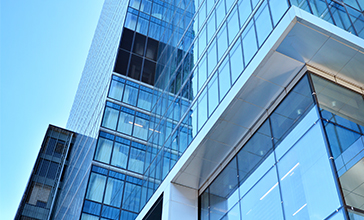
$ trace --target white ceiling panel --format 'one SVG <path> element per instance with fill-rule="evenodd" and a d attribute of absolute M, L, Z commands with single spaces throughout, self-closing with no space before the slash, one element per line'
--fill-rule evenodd
<path fill-rule="evenodd" d="M 357 51 L 352 48 L 347 46 L 340 42 L 331 38 L 329 38 L 317 52 L 313 57 L 308 63 L 313 66 L 319 69 L 329 73 L 335 75 L 353 58 Z"/>
<path fill-rule="evenodd" d="M 248 132 L 248 129 L 245 128 L 235 124 L 227 122 L 228 121 L 218 120 L 220 121 L 219 126 L 215 127 L 213 131 L 208 134 L 208 138 L 222 143 L 230 146 L 234 146 L 238 140 Z"/>
<path fill-rule="evenodd" d="M 301 62 L 306 63 L 311 60 L 316 53 L 318 49 L 322 47 L 322 46 L 326 41 L 329 37 L 313 29 L 309 28 L 303 24 L 297 23 L 292 29 L 277 49 L 277 51 Z"/>
<path fill-rule="evenodd" d="M 237 97 L 238 98 L 250 103 L 251 103 L 262 108 L 267 109 L 275 99 L 284 89 L 283 87 L 277 85 L 265 80 L 252 76 L 246 84 L 239 93 Z"/>
<path fill-rule="evenodd" d="M 284 87 L 292 80 L 295 75 L 304 65 L 304 63 L 298 61 L 280 53 L 276 52 L 274 52 L 267 62 L 263 65 L 262 69 L 257 72 L 256 71 L 256 76 L 264 79 L 268 81 L 281 86 Z"/>
<path fill-rule="evenodd" d="M 344 79 L 344 80 L 348 81 L 353 84 L 361 87 L 364 88 L 364 53 L 359 51 L 355 54 L 355 55 L 344 67 L 338 74 L 339 77 Z"/>

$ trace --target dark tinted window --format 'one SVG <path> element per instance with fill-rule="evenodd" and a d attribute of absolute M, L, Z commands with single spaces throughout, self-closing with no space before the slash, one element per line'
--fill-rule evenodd
<path fill-rule="evenodd" d="M 154 40 L 150 38 L 148 38 L 148 40 L 146 52 L 146 57 L 156 61 L 157 60 L 158 48 L 158 41 Z"/>
<path fill-rule="evenodd" d="M 144 50 L 146 39 L 146 37 L 137 33 L 135 37 L 135 39 L 133 48 L 133 52 L 138 54 L 140 55 L 144 55 Z"/>
<path fill-rule="evenodd" d="M 120 42 L 120 46 L 119 47 L 126 50 L 131 51 L 131 49 L 133 38 L 134 32 L 126 28 L 123 29 L 122 37 Z"/>
<path fill-rule="evenodd" d="M 142 82 L 152 85 L 154 85 L 154 81 L 155 71 L 156 64 L 154 62 L 147 60 L 144 61 L 144 66 L 142 78 Z"/>
<path fill-rule="evenodd" d="M 123 51 L 124 50 L 119 50 L 119 52 L 115 63 L 114 72 L 120 73 L 121 74 L 126 75 L 129 59 L 129 52 Z"/>
<path fill-rule="evenodd" d="M 134 79 L 139 80 L 140 80 L 140 76 L 142 64 L 142 58 L 138 56 L 134 55 L 132 55 L 129 71 L 128 76 Z"/>

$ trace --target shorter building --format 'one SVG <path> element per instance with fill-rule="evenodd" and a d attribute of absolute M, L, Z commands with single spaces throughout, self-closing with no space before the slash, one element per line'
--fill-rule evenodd
<path fill-rule="evenodd" d="M 20 204 L 16 215 L 14 219 L 49 219 L 49 215 L 55 202 L 56 196 L 61 188 L 63 175 L 61 175 L 67 163 L 67 156 L 73 144 L 76 137 L 76 133 L 51 125 L 49 125 L 39 153 Z"/>

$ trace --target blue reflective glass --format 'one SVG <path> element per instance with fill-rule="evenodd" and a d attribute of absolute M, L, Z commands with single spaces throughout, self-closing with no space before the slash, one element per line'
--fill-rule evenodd
<path fill-rule="evenodd" d="M 103 119 L 102 124 L 103 127 L 109 128 L 115 130 L 116 128 L 117 120 L 119 112 L 118 110 L 108 107 L 106 107 L 105 110 Z"/>
<path fill-rule="evenodd" d="M 200 95 L 198 99 L 198 130 L 200 130 L 206 121 L 208 117 L 208 113 L 207 98 L 207 89 L 206 86 Z"/>
<path fill-rule="evenodd" d="M 141 186 L 130 183 L 125 183 L 125 188 L 123 200 L 123 208 L 127 210 L 135 212 L 139 212 L 140 206 L 140 200 L 141 190 Z"/>
<path fill-rule="evenodd" d="M 222 56 L 225 52 L 228 46 L 228 42 L 227 35 L 226 25 L 223 25 L 219 32 L 218 31 L 217 38 L 218 56 L 218 60 L 220 60 Z"/>
<path fill-rule="evenodd" d="M 240 202 L 241 212 L 242 216 L 245 216 L 244 220 L 245 219 L 284 219 L 283 216 L 277 176 L 276 169 L 274 168 L 264 175 L 263 178 L 258 181 L 256 185 L 253 186 L 244 196 Z"/>
<path fill-rule="evenodd" d="M 321 18 L 330 22 L 331 23 L 333 23 L 330 13 L 326 4 L 325 0 L 309 0 L 312 12 L 313 12 L 313 14 Z"/>
<path fill-rule="evenodd" d="M 131 135 L 132 129 L 134 122 L 134 115 L 124 112 L 120 112 L 119 121 L 117 130 L 120 132 L 125 133 Z"/>
<path fill-rule="evenodd" d="M 216 71 L 214 75 L 211 79 L 208 84 L 208 114 L 210 117 L 213 111 L 214 111 L 217 106 L 219 102 L 218 85 L 217 75 Z"/>
<path fill-rule="evenodd" d="M 242 50 L 240 39 L 235 43 L 235 44 L 230 52 L 230 61 L 232 65 L 231 66 L 231 71 L 232 83 L 234 83 L 240 75 L 244 68 L 244 66 Z"/>
<path fill-rule="evenodd" d="M 227 92 L 230 88 L 231 87 L 230 74 L 229 57 L 226 57 L 225 59 L 219 68 L 219 72 L 218 70 L 219 76 L 219 95 L 220 101 L 223 99 Z"/>
<path fill-rule="evenodd" d="M 330 8 L 332 15 L 337 26 L 338 26 L 348 31 L 355 32 L 353 28 L 347 13 L 346 12 L 345 7 L 337 3 L 332 3 Z"/>
<path fill-rule="evenodd" d="M 231 12 L 227 19 L 228 32 L 229 46 L 233 40 L 240 29 L 239 20 L 238 16 L 237 7 L 234 7 Z"/>
<path fill-rule="evenodd" d="M 303 137 L 297 137 L 298 141 L 296 143 L 278 163 L 278 168 L 285 215 L 287 219 L 310 219 L 315 218 L 320 219 L 324 219 L 341 206 L 334 178 L 332 172 L 328 154 L 327 154 L 325 141 L 323 135 L 323 131 L 320 122 L 312 127 L 309 131 L 305 133 Z"/>
<path fill-rule="evenodd" d="M 198 56 L 200 57 L 202 53 L 206 47 L 207 42 L 205 41 L 207 40 L 206 37 L 207 33 L 206 32 L 206 26 L 205 24 L 199 36 L 198 47 L 199 47 L 199 51 Z"/>
<path fill-rule="evenodd" d="M 124 83 L 113 80 L 112 81 L 110 87 L 109 95 L 107 95 L 111 98 L 115 99 L 119 101 L 121 101 L 121 100 L 123 93 L 124 87 Z"/>
<path fill-rule="evenodd" d="M 94 173 L 91 173 L 91 174 L 90 178 L 86 195 L 86 199 L 87 199 L 102 203 L 101 202 L 103 197 L 106 180 L 106 176 Z"/>
<path fill-rule="evenodd" d="M 149 21 L 147 19 L 143 18 L 140 16 L 139 15 L 138 22 L 136 30 L 137 32 L 142 34 L 147 35 L 148 31 L 148 29 Z"/>
<path fill-rule="evenodd" d="M 124 168 L 126 168 L 129 151 L 129 146 L 124 144 L 115 143 L 114 146 L 111 162 L 112 165 L 126 169 Z"/>
<path fill-rule="evenodd" d="M 205 53 L 203 57 L 202 57 L 200 62 L 198 66 L 198 90 L 200 90 L 207 79 L 207 68 L 206 55 Z"/>
<path fill-rule="evenodd" d="M 352 145 L 355 141 L 361 137 L 361 135 L 357 133 L 344 128 L 340 126 L 335 125 L 331 123 L 327 123 L 325 127 L 328 139 L 333 156 L 335 159 L 343 152 Z"/>
<path fill-rule="evenodd" d="M 132 30 L 135 30 L 136 24 L 137 16 L 133 15 L 132 13 L 128 12 L 126 18 L 125 24 L 124 26 Z"/>
<path fill-rule="evenodd" d="M 147 140 L 148 129 L 149 125 L 149 121 L 150 120 L 139 117 L 135 117 L 134 127 L 133 132 L 133 136 L 144 140 Z"/>
<path fill-rule="evenodd" d="M 134 220 L 137 216 L 137 214 L 123 210 L 121 212 L 121 218 L 119 219 L 126 220 Z"/>
<path fill-rule="evenodd" d="M 119 218 L 119 211 L 120 213 L 119 209 L 118 209 L 104 205 L 102 209 L 101 216 L 109 219 L 118 220 Z"/>
<path fill-rule="evenodd" d="M 214 11 L 208 19 L 206 24 L 207 28 L 207 42 L 211 42 L 210 41 L 216 30 L 216 21 L 215 14 Z M 210 2 L 209 0 L 208 2 Z"/>
<path fill-rule="evenodd" d="M 105 163 L 109 163 L 112 149 L 113 143 L 113 141 L 106 139 L 100 137 L 98 141 L 97 147 L 96 148 L 95 157 L 94 159 L 98 161 L 104 162 Z"/>
<path fill-rule="evenodd" d="M 128 167 L 129 170 L 140 173 L 143 173 L 145 156 L 145 151 L 139 150 L 140 149 L 131 148 L 130 151 L 130 155 Z"/>
<path fill-rule="evenodd" d="M 225 2 L 224 0 L 220 0 L 217 5 L 215 10 L 216 14 L 217 26 L 219 26 L 226 14 L 225 7 Z"/>
<path fill-rule="evenodd" d="M 257 45 L 257 41 L 255 31 L 255 27 L 252 20 L 250 22 L 245 29 L 242 34 L 243 47 L 244 61 L 246 67 L 256 52 L 258 48 Z"/>
<path fill-rule="evenodd" d="M 96 215 L 99 215 L 101 210 L 101 204 L 100 204 L 86 200 L 85 200 L 84 204 L 83 211 L 84 212 Z"/>
<path fill-rule="evenodd" d="M 288 3 L 287 1 L 275 0 L 269 0 L 269 4 L 271 13 L 274 26 L 276 26 L 278 22 L 281 18 L 288 8 Z"/>
<path fill-rule="evenodd" d="M 258 41 L 259 47 L 261 46 L 272 30 L 272 24 L 268 6 L 266 1 L 265 3 L 262 3 L 258 10 L 255 14 L 254 17 L 256 24 L 256 28 Z"/>
<path fill-rule="evenodd" d="M 310 13 L 311 13 L 311 11 L 308 5 L 307 0 L 290 0 L 291 4 L 296 6 Z"/>
<path fill-rule="evenodd" d="M 211 44 L 207 51 L 207 58 L 208 64 L 207 71 L 208 75 L 210 75 L 215 67 L 217 63 L 217 56 L 216 45 L 216 41 L 214 38 L 214 40 Z"/>
<path fill-rule="evenodd" d="M 118 207 L 120 207 L 121 204 L 122 194 L 124 186 L 124 181 L 119 180 L 112 178 L 108 178 L 107 185 L 106 183 L 106 188 L 104 198 L 104 203 L 110 205 Z"/>
<path fill-rule="evenodd" d="M 191 122 L 190 121 L 192 128 L 192 135 L 194 138 L 197 133 L 197 118 L 198 116 L 197 111 L 197 107 L 198 105 L 196 101 L 191 108 L 189 113 Z M 187 116 L 188 118 L 188 115 Z"/>
<path fill-rule="evenodd" d="M 252 11 L 250 0 L 239 0 L 238 7 L 240 21 L 240 25 L 242 26 L 246 23 L 247 19 L 251 13 Z"/>
<path fill-rule="evenodd" d="M 139 91 L 138 102 L 138 103 L 137 107 L 142 108 L 142 109 L 150 111 L 151 110 L 152 94 L 152 90 L 151 92 L 149 88 L 144 87 L 144 89 L 142 89 L 142 85 Z"/>
<path fill-rule="evenodd" d="M 134 87 L 138 85 L 134 83 L 131 84 L 131 82 L 127 81 L 127 84 L 126 84 L 124 93 L 123 102 L 124 102 L 131 105 L 136 106 L 138 91 L 137 87 Z M 130 85 L 128 85 L 129 82 Z"/>

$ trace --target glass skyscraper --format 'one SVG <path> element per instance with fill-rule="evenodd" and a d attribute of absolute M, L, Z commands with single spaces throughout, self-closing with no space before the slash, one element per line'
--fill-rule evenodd
<path fill-rule="evenodd" d="M 364 219 L 364 0 L 114 0 L 107 0 L 104 5 L 67 125 L 67 130 L 50 125 L 15 219 L 139 219 L 198 219 L 202 220 L 261 219 Z"/>

